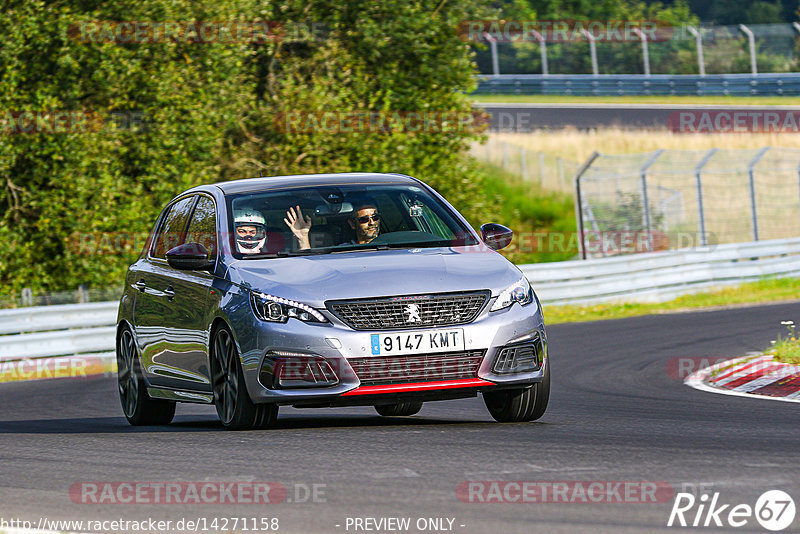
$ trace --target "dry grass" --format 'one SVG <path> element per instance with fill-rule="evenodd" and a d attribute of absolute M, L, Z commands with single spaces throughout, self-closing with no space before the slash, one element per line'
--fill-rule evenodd
<path fill-rule="evenodd" d="M 707 150 L 712 148 L 727 149 L 752 149 L 767 146 L 793 148 L 800 148 L 800 135 L 773 133 L 690 134 L 675 133 L 663 130 L 627 130 L 615 128 L 597 130 L 579 131 L 575 129 L 566 129 L 554 131 L 541 130 L 528 133 L 492 133 L 491 138 L 575 162 L 584 162 L 594 150 L 604 154 L 624 154 L 649 152 L 659 149 L 692 150 Z"/>

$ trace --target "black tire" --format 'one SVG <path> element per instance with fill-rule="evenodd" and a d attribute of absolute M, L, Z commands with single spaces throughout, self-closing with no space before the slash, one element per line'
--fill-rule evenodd
<path fill-rule="evenodd" d="M 386 405 L 376 405 L 375 408 L 379 415 L 388 417 L 393 416 L 410 416 L 416 414 L 421 410 L 423 403 L 421 402 L 403 402 L 399 403 Z"/>
<path fill-rule="evenodd" d="M 137 350 L 133 335 L 129 328 L 125 327 L 120 333 L 117 344 L 117 367 L 118 387 L 122 408 L 128 422 L 134 426 L 157 425 L 168 425 L 174 417 L 176 408 L 176 402 L 150 398 L 147 392 L 146 386 L 141 369 Z"/>
<path fill-rule="evenodd" d="M 225 428 L 229 430 L 242 430 L 268 428 L 274 424 L 277 418 L 278 406 L 274 404 L 254 404 L 247 393 L 243 371 L 237 349 L 231 333 L 225 326 L 216 329 L 211 347 L 212 382 L 215 406 L 220 420 Z"/>
<path fill-rule="evenodd" d="M 543 416 L 547 408 L 550 390 L 550 378 L 549 365 L 546 365 L 542 382 L 523 389 L 512 389 L 493 392 L 483 392 L 483 398 L 487 408 L 494 419 L 498 422 L 525 422 L 537 420 Z"/>

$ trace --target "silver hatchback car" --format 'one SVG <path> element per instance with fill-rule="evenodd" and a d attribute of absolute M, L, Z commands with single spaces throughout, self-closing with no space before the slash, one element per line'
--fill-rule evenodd
<path fill-rule="evenodd" d="M 128 270 L 118 315 L 117 352 L 119 394 L 126 418 L 133 425 L 168 424 L 174 416 L 176 402 L 214 404 L 224 427 L 231 429 L 266 428 L 276 421 L 279 406 L 312 407 L 370 405 L 382 416 L 415 415 L 427 401 L 475 397 L 480 392 L 493 419 L 503 422 L 538 420 L 545 412 L 549 396 L 550 372 L 545 328 L 539 300 L 520 270 L 495 251 L 508 245 L 513 233 L 499 224 L 484 224 L 479 235 L 446 200 L 419 179 L 397 174 L 351 173 L 256 178 L 196 187 L 177 196 L 162 211 L 139 259 Z"/>

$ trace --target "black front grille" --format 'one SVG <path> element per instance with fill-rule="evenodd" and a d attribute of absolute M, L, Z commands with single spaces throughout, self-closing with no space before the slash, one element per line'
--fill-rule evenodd
<path fill-rule="evenodd" d="M 350 327 L 356 330 L 402 329 L 446 326 L 469 323 L 480 313 L 489 297 L 489 291 L 449 294 L 420 295 L 344 301 L 333 301 L 326 303 L 329 310 Z"/>
<path fill-rule="evenodd" d="M 348 362 L 354 370 L 362 385 L 376 385 L 397 384 L 417 382 L 429 382 L 475 378 L 486 351 L 482 350 L 416 355 L 356 358 L 348 359 Z"/>

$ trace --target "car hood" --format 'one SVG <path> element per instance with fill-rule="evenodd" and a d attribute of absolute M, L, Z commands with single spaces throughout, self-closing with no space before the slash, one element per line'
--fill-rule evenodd
<path fill-rule="evenodd" d="M 449 248 L 401 249 L 381 251 L 363 251 L 332 254 L 236 261 L 228 267 L 228 277 L 231 282 L 258 291 L 306 303 L 314 307 L 323 308 L 325 300 L 332 300 L 489 289 L 495 295 L 521 278 L 521 270 L 493 250 L 476 250 L 474 246 Z"/>

